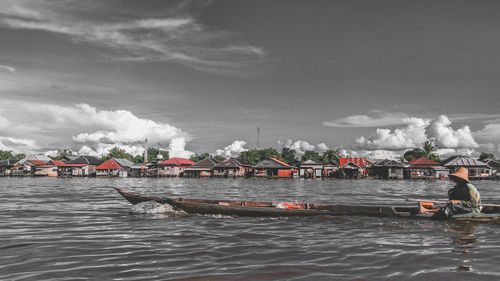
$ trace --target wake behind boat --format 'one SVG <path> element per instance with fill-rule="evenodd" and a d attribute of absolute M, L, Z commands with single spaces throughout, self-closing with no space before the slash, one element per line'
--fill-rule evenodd
<path fill-rule="evenodd" d="M 186 213 L 197 214 L 240 216 L 265 217 L 315 216 L 319 215 L 342 216 L 360 216 L 381 217 L 412 218 L 429 219 L 432 214 L 428 213 L 421 213 L 421 208 L 416 206 L 382 206 L 348 205 L 317 204 L 286 202 L 270 202 L 248 201 L 224 200 L 191 199 L 181 198 L 159 197 L 137 194 L 128 192 L 120 188 L 112 187 L 128 201 L 134 205 L 144 202 L 153 201 L 162 204 L 169 204 L 175 209 L 185 211 Z M 500 222 L 500 210 L 494 209 L 491 214 L 479 213 L 472 213 L 457 215 L 449 218 L 453 220 L 459 220 L 485 222 Z"/>

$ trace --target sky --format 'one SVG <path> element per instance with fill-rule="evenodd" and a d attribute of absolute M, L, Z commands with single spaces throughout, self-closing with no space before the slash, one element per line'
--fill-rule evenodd
<path fill-rule="evenodd" d="M 301 153 L 307 150 L 323 151 L 329 148 L 342 148 L 345 155 L 378 158 L 397 158 L 406 150 L 421 146 L 427 140 L 434 141 L 441 155 L 490 152 L 500 156 L 500 57 L 498 53 L 500 46 L 500 1 L 360 0 L 345 1 L 325 0 L 299 0 L 143 1 L 48 1 L 0 0 L 0 149 L 28 153 L 54 153 L 58 150 L 67 149 L 83 154 L 104 155 L 111 147 L 118 146 L 133 154 L 142 154 L 146 138 L 149 146 L 168 150 L 172 156 L 188 157 L 194 153 L 209 152 L 229 157 L 257 146 L 257 126 L 260 130 L 260 147 L 291 148 Z"/>

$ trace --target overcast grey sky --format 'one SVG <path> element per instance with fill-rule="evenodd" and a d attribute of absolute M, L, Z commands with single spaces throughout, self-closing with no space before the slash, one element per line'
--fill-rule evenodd
<path fill-rule="evenodd" d="M 118 145 L 133 153 L 140 153 L 145 137 L 153 145 L 169 149 L 173 155 L 188 156 L 192 152 L 218 152 L 228 155 L 256 145 L 256 126 L 261 127 L 261 146 L 271 147 L 286 146 L 300 150 L 342 146 L 350 154 L 359 153 L 373 157 L 391 157 L 433 138 L 442 153 L 476 153 L 487 150 L 500 155 L 500 115 L 499 111 L 500 71 L 500 1 L 406 1 L 396 0 L 310 1 L 300 0 L 244 1 L 240 0 L 208 1 L 40 1 L 0 0 L 0 149 L 43 152 L 63 148 L 99 155 L 111 147 Z"/>

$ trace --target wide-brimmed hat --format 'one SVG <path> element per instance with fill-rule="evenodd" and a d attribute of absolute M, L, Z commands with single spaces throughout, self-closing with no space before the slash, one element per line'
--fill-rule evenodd
<path fill-rule="evenodd" d="M 468 177 L 469 173 L 468 169 L 464 168 L 465 167 L 460 167 L 456 172 L 449 175 L 449 177 L 454 177 L 459 178 L 466 181 L 466 182 L 470 182 Z"/>

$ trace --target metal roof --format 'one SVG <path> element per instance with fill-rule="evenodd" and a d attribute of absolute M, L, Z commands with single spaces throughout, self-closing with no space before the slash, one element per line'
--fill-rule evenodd
<path fill-rule="evenodd" d="M 190 169 L 201 168 L 211 168 L 220 163 L 221 162 L 213 158 L 206 158 L 194 164 L 190 167 Z"/>
<path fill-rule="evenodd" d="M 99 165 L 103 163 L 104 161 L 96 157 L 92 156 L 86 156 L 83 155 L 71 160 L 64 163 L 68 164 L 82 164 Z"/>
<path fill-rule="evenodd" d="M 214 167 L 219 167 L 217 168 L 224 167 L 228 168 L 231 167 L 238 167 L 242 166 L 251 167 L 251 164 L 250 164 L 244 160 L 239 158 L 231 158 L 215 165 Z"/>
<path fill-rule="evenodd" d="M 456 157 L 452 157 L 446 164 L 445 162 L 443 166 L 448 167 L 450 166 L 455 167 L 457 166 L 462 167 L 460 166 L 467 167 L 485 167 L 489 166 L 485 163 L 476 159 L 472 158 L 468 156 L 454 156 Z"/>
<path fill-rule="evenodd" d="M 281 161 L 274 158 L 269 158 L 267 159 L 262 160 L 255 165 L 255 168 L 261 169 L 272 168 L 296 168 L 286 163 Z"/>

